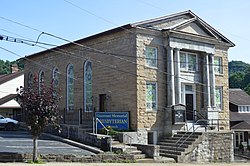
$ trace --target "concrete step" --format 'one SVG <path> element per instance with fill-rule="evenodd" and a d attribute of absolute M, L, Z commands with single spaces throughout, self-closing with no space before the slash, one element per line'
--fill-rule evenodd
<path fill-rule="evenodd" d="M 171 158 L 173 158 L 176 162 L 177 160 L 178 156 L 174 154 L 172 154 L 160 153 L 160 156 Z"/>
<path fill-rule="evenodd" d="M 184 147 L 180 147 L 166 146 L 162 146 L 164 145 L 160 146 L 160 150 L 161 149 L 165 150 L 163 149 L 168 150 L 175 150 L 183 152 L 185 151 L 185 148 Z"/>
<path fill-rule="evenodd" d="M 136 160 L 141 159 L 145 159 L 146 158 L 145 154 L 133 154 L 133 159 Z"/>
<path fill-rule="evenodd" d="M 177 161 L 182 159 L 181 156 L 184 151 L 198 139 L 201 134 L 202 136 L 202 133 L 198 132 L 193 132 L 195 133 L 182 131 L 180 132 L 179 132 L 172 137 L 168 138 L 165 138 L 158 143 L 159 146 L 160 144 L 160 155 L 164 157 L 171 158 Z"/>
<path fill-rule="evenodd" d="M 142 154 L 142 151 L 138 150 L 126 150 L 123 152 L 130 154 Z"/>
<path fill-rule="evenodd" d="M 186 140 L 180 141 L 177 143 L 178 140 L 164 140 L 159 143 L 169 143 L 174 145 L 172 146 L 176 146 L 176 142 L 178 145 L 183 144 L 190 145 L 194 142 L 192 141 L 184 141 Z"/>
<path fill-rule="evenodd" d="M 175 134 L 177 135 L 173 135 L 175 136 L 171 138 L 188 138 L 186 137 L 191 138 L 195 139 L 199 137 L 199 135 L 195 135 L 191 134 L 186 135 L 180 134 Z"/>
<path fill-rule="evenodd" d="M 184 135 L 184 134 L 188 135 L 192 134 L 193 135 L 199 135 L 197 136 L 202 135 L 202 132 L 191 132 L 179 131 L 179 133 L 178 131 L 176 135 Z"/>
<path fill-rule="evenodd" d="M 169 154 L 177 155 L 181 155 L 181 151 L 171 150 L 164 149 L 160 149 L 160 153 Z"/>
<path fill-rule="evenodd" d="M 180 137 L 173 137 L 165 139 L 161 140 L 163 141 L 167 140 L 166 141 L 168 140 L 172 140 L 177 142 L 177 141 L 181 142 L 186 141 L 191 141 L 191 142 L 195 141 L 196 138 L 192 138 L 182 137 L 184 138 Z"/>
<path fill-rule="evenodd" d="M 176 162 L 174 158 L 161 156 L 156 156 L 158 157 L 154 157 L 154 161 L 157 163 L 176 163 Z"/>
<path fill-rule="evenodd" d="M 142 159 L 137 159 L 136 162 L 139 163 L 155 163 L 155 160 L 151 158 L 144 158 Z"/>
<path fill-rule="evenodd" d="M 175 148 L 176 146 L 176 144 L 174 143 L 163 142 L 159 142 L 158 145 L 163 146 L 169 146 Z M 180 147 L 178 148 L 188 148 L 189 145 L 187 144 L 183 144 L 178 146 Z"/>
<path fill-rule="evenodd" d="M 116 141 L 112 140 L 112 145 L 123 145 L 125 144 L 118 142 L 120 141 Z"/>

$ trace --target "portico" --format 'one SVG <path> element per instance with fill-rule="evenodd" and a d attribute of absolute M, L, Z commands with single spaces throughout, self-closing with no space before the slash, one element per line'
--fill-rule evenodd
<path fill-rule="evenodd" d="M 207 115 L 206 118 L 209 119 L 215 118 L 218 119 L 218 109 L 216 109 L 215 84 L 214 57 L 215 51 L 215 46 L 210 40 L 206 43 L 200 41 L 203 39 L 196 38 L 189 40 L 185 38 L 177 38 L 176 33 L 171 33 L 174 35 L 168 38 L 167 46 L 166 46 L 169 59 L 167 71 L 168 70 L 170 74 L 168 78 L 169 88 L 168 92 L 169 100 L 168 106 L 179 104 L 185 105 L 187 110 L 186 115 L 188 121 L 192 121 L 197 120 L 195 117 L 195 111 L 200 112 L 205 111 Z M 197 89 L 199 85 L 202 89 Z M 212 118 L 208 116 L 213 115 Z M 208 113 L 212 111 L 212 114 Z"/>

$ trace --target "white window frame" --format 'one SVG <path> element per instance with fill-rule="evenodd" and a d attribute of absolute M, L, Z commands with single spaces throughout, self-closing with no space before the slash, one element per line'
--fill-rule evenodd
<path fill-rule="evenodd" d="M 149 81 L 147 81 L 146 84 L 146 97 L 145 95 L 146 103 L 146 111 L 157 111 L 158 107 L 158 89 L 157 82 Z M 152 108 L 152 105 L 151 108 L 147 108 L 148 101 L 147 100 L 147 95 L 148 91 L 147 86 L 148 85 L 150 84 L 155 86 L 155 93 L 156 97 L 155 95 L 155 101 L 151 101 L 151 105 L 153 103 L 155 103 L 155 108 Z"/>
<path fill-rule="evenodd" d="M 146 46 L 145 49 L 145 62 L 147 67 L 153 68 L 157 68 L 158 66 L 158 60 L 157 62 L 158 56 L 158 48 L 156 47 L 150 46 Z M 155 57 L 156 58 L 152 59 L 147 58 L 148 49 L 154 49 Z M 153 60 L 155 61 L 155 65 L 150 65 L 152 64 L 148 63 L 148 60 L 154 61 Z"/>
<path fill-rule="evenodd" d="M 216 108 L 221 109 L 219 110 L 223 110 L 223 87 L 221 86 L 216 86 L 215 89 L 215 99 L 216 101 L 215 102 Z M 220 98 L 220 106 L 217 102 L 217 100 L 216 93 L 217 95 L 217 90 L 219 90 Z"/>
<path fill-rule="evenodd" d="M 184 63 L 185 67 L 180 67 L 180 70 L 183 71 L 194 72 L 198 71 L 198 58 L 197 54 L 188 52 L 180 51 L 180 66 L 182 66 L 182 63 Z M 189 67 L 189 61 L 188 59 L 189 55 L 194 55 L 195 57 L 195 62 L 196 60 L 195 65 L 195 70 L 190 70 Z M 185 61 L 186 62 L 181 62 L 181 54 L 184 54 L 185 56 Z"/>
<path fill-rule="evenodd" d="M 219 75 L 223 74 L 223 67 L 222 63 L 223 65 L 222 61 L 222 57 L 219 57 L 215 56 L 214 59 L 214 64 L 213 64 L 214 66 L 214 70 L 215 74 L 219 74 Z M 216 65 L 215 62 L 217 58 L 219 63 L 219 64 Z"/>

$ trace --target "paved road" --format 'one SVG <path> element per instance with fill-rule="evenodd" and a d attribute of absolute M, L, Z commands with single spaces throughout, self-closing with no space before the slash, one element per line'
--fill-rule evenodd
<path fill-rule="evenodd" d="M 192 163 L 186 164 L 188 163 L 183 164 L 179 164 L 163 163 L 47 163 L 45 164 L 39 164 L 39 166 L 201 166 L 199 165 L 204 166 L 249 166 L 249 163 L 219 163 L 203 164 L 205 163 L 199 164 L 190 164 Z M 0 163 L 0 166 L 37 166 L 37 164 L 16 163 L 15 163 Z"/>
<path fill-rule="evenodd" d="M 21 154 L 28 153 L 32 153 L 33 144 L 31 135 L 29 134 L 25 131 L 6 131 L 0 130 L 0 152 L 12 152 Z M 38 141 L 38 153 L 41 154 L 74 154 L 79 156 L 92 155 L 93 153 L 73 146 L 54 140 L 49 139 L 47 138 L 41 137 Z"/>

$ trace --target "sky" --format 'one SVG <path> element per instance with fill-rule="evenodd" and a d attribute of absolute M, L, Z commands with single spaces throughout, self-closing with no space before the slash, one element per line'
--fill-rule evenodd
<path fill-rule="evenodd" d="M 193 12 L 237 45 L 229 50 L 229 60 L 239 60 L 250 64 L 250 54 L 247 49 L 250 45 L 250 22 L 249 20 L 250 12 L 249 8 L 250 4 L 250 0 L 122 0 L 34 0 L 1 0 L 0 23 L 0 35 L 36 41 L 38 37 L 40 42 L 49 43 L 55 45 L 61 45 L 68 42 L 46 35 L 39 36 L 41 32 L 46 32 L 68 40 L 73 41 L 130 23 L 146 20 L 188 10 Z M 11 42 L 0 39 L 0 59 L 5 60 L 12 61 L 31 54 L 42 51 L 52 46 L 43 46 L 47 48 L 41 48 L 36 45 L 32 46 L 23 43 Z"/>

